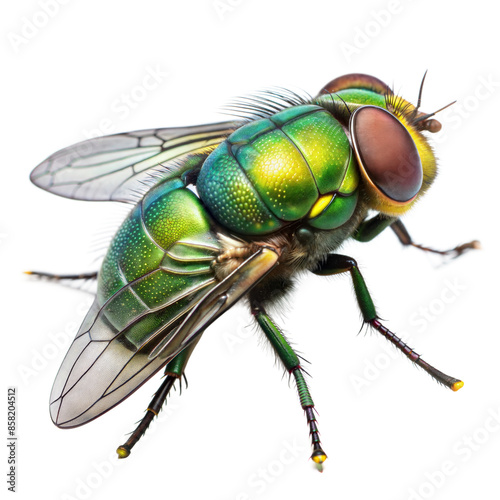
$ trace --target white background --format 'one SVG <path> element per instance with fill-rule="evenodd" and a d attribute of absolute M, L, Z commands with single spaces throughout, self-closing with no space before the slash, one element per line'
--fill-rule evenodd
<path fill-rule="evenodd" d="M 4 386 L 18 387 L 18 498 L 201 498 L 212 500 L 327 498 L 393 500 L 495 498 L 499 496 L 500 429 L 498 299 L 498 121 L 500 89 L 498 18 L 488 2 L 383 0 L 350 2 L 233 0 L 123 2 L 23 0 L 2 7 L 2 135 L 0 247 Z M 36 189 L 27 178 L 32 168 L 56 150 L 79 141 L 100 129 L 104 133 L 211 122 L 227 119 L 217 111 L 233 97 L 274 85 L 316 92 L 332 78 L 352 71 L 376 75 L 414 102 L 424 70 L 428 72 L 421 109 L 432 111 L 456 99 L 459 103 L 440 115 L 444 131 L 433 138 L 441 170 L 434 188 L 404 221 L 415 240 L 441 249 L 478 238 L 484 248 L 447 264 L 413 249 L 403 249 L 390 231 L 370 244 L 346 244 L 343 251 L 357 259 L 386 324 L 402 336 L 433 365 L 465 381 L 465 387 L 456 394 L 437 385 L 424 372 L 415 368 L 376 333 L 358 335 L 360 320 L 348 275 L 330 279 L 309 276 L 301 281 L 287 311 L 275 317 L 309 362 L 310 385 L 319 415 L 320 434 L 329 457 L 323 475 L 312 469 L 307 424 L 294 389 L 251 324 L 248 312 L 236 306 L 208 330 L 188 366 L 189 389 L 170 398 L 163 416 L 126 460 L 118 462 L 113 453 L 142 414 L 159 381 L 159 376 L 114 410 L 81 429 L 62 431 L 53 426 L 48 415 L 48 397 L 54 376 L 92 296 L 87 292 L 27 278 L 21 271 L 33 269 L 64 273 L 92 270 L 124 212 L 124 207 L 67 200 Z M 156 68 L 159 83 L 145 93 L 139 88 L 149 71 Z M 7 470 L 7 448 L 2 447 L 2 472 Z M 125 106 L 123 94 L 137 97 Z"/>

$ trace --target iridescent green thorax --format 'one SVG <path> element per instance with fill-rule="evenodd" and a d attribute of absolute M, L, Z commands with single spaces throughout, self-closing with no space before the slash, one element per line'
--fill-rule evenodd
<path fill-rule="evenodd" d="M 339 122 L 324 108 L 312 104 L 288 108 L 268 118 L 255 121 L 242 127 L 235 132 L 208 157 L 201 169 L 197 182 L 197 188 L 201 198 L 215 218 L 223 225 L 238 233 L 246 235 L 262 235 L 271 233 L 291 222 L 306 219 L 315 227 L 322 229 L 332 229 L 344 223 L 351 216 L 356 204 L 358 179 L 348 138 Z"/>

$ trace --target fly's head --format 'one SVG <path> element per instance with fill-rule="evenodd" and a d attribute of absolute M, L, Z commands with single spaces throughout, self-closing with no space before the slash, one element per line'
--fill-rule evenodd
<path fill-rule="evenodd" d="M 316 101 L 328 109 L 344 124 L 350 135 L 351 143 L 363 181 L 365 199 L 369 208 L 390 216 L 400 216 L 409 210 L 427 190 L 433 182 L 437 173 L 437 163 L 434 153 L 423 132 L 437 133 L 441 128 L 440 122 L 432 118 L 437 112 L 426 114 L 419 110 L 425 74 L 421 86 L 416 106 L 395 93 L 385 83 L 374 77 L 362 74 L 348 74 L 331 81 L 321 91 Z"/>

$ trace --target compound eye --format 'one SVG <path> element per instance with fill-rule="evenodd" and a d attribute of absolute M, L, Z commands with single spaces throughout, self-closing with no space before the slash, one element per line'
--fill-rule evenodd
<path fill-rule="evenodd" d="M 423 171 L 417 148 L 410 134 L 404 126 L 394 115 L 380 107 L 372 106 L 364 106 L 357 109 L 351 117 L 350 127 L 354 148 L 363 177 L 379 194 L 391 201 L 403 204 L 410 202 L 417 194 L 421 188 L 423 177 Z"/>
<path fill-rule="evenodd" d="M 377 78 L 370 75 L 359 73 L 351 73 L 336 78 L 332 80 L 321 89 L 319 95 L 334 93 L 346 89 L 363 89 L 372 91 L 382 95 L 388 94 L 392 94 L 392 91 L 389 86 Z"/>

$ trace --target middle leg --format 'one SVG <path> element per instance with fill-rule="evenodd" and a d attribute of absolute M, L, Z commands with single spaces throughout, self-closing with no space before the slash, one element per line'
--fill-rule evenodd
<path fill-rule="evenodd" d="M 363 317 L 364 322 L 371 326 L 380 333 L 409 358 L 414 363 L 423 369 L 435 379 L 439 383 L 455 391 L 459 390 L 463 386 L 463 382 L 460 380 L 445 374 L 426 362 L 411 348 L 379 321 L 373 302 L 365 282 L 356 262 L 353 258 L 347 256 L 336 254 L 330 254 L 324 263 L 321 264 L 319 268 L 313 271 L 315 274 L 324 276 L 350 272 L 357 301 Z"/>

